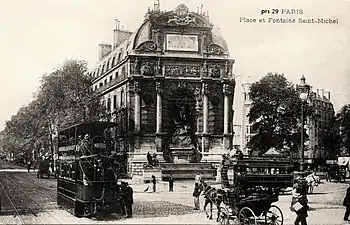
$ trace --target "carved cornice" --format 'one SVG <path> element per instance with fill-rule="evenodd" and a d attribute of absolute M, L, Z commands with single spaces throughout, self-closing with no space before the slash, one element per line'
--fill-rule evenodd
<path fill-rule="evenodd" d="M 135 51 L 140 52 L 155 52 L 157 49 L 157 44 L 153 41 L 148 41 L 150 40 L 146 41 L 140 44 L 136 47 Z"/>
<path fill-rule="evenodd" d="M 216 44 L 212 43 L 210 44 L 209 44 L 208 48 L 208 52 L 209 54 L 222 55 L 227 55 L 227 52 L 220 46 Z"/>
<path fill-rule="evenodd" d="M 143 64 L 142 62 L 141 71 L 141 75 L 148 76 L 153 76 L 154 74 L 154 72 L 155 64 L 150 62 L 144 62 Z"/>
<path fill-rule="evenodd" d="M 215 78 L 220 78 L 221 74 L 221 66 L 217 65 L 211 65 L 210 67 L 211 71 L 210 73 L 210 77 Z"/>
<path fill-rule="evenodd" d="M 168 76 L 199 76 L 200 74 L 200 67 L 195 65 L 165 65 L 165 75 Z"/>

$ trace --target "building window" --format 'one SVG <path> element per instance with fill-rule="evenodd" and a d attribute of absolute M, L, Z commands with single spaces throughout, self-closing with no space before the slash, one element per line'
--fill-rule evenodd
<path fill-rule="evenodd" d="M 120 96 L 120 106 L 124 106 L 124 91 L 122 88 Z"/>
<path fill-rule="evenodd" d="M 104 82 L 105 86 L 107 83 L 107 79 L 105 79 Z"/>
<path fill-rule="evenodd" d="M 113 109 L 116 109 L 117 103 L 117 97 L 115 94 L 113 97 Z"/>
<path fill-rule="evenodd" d="M 116 66 L 115 65 L 115 57 L 116 59 L 115 55 L 112 60 L 112 67 Z"/>
<path fill-rule="evenodd" d="M 112 81 L 113 77 L 111 75 L 110 77 L 110 81 Z"/>
<path fill-rule="evenodd" d="M 247 99 L 247 95 L 248 94 L 244 93 L 244 98 L 245 102 Z"/>
<path fill-rule="evenodd" d="M 115 74 L 116 79 L 119 75 L 119 73 L 117 71 Z"/>
<path fill-rule="evenodd" d="M 107 103 L 107 110 L 110 111 L 111 109 L 111 100 L 112 99 L 108 98 Z"/>
<path fill-rule="evenodd" d="M 103 83 L 101 81 L 99 84 L 99 87 L 102 87 L 103 85 Z"/>
<path fill-rule="evenodd" d="M 246 126 L 246 133 L 249 134 L 249 126 Z"/>

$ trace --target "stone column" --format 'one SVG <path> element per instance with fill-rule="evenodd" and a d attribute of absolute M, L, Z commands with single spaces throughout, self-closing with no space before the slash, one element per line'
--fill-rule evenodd
<path fill-rule="evenodd" d="M 136 81 L 134 82 L 135 98 L 134 117 L 134 131 L 136 132 L 140 132 L 141 122 L 141 103 L 140 94 L 141 90 L 140 85 L 138 81 Z"/>
<path fill-rule="evenodd" d="M 232 105 L 230 105 L 230 98 L 232 94 L 231 85 L 227 84 L 224 84 L 223 86 L 224 100 L 224 132 L 223 130 L 224 138 L 224 149 L 229 149 L 230 147 L 230 138 L 232 135 L 231 136 L 230 121 L 230 111 L 232 111 Z"/>
<path fill-rule="evenodd" d="M 156 133 L 161 133 L 162 131 L 162 95 L 161 97 L 162 91 L 162 86 L 161 82 L 156 82 L 156 88 L 157 96 L 156 101 L 157 99 L 156 114 Z"/>
<path fill-rule="evenodd" d="M 203 83 L 202 89 L 203 99 L 203 128 L 202 145 L 202 155 L 208 147 L 208 139 L 207 141 L 208 127 L 208 106 L 209 102 L 208 101 L 208 94 L 209 92 L 207 83 Z"/>
<path fill-rule="evenodd" d="M 163 116 L 162 110 L 163 106 L 162 101 L 162 97 L 163 89 L 162 82 L 158 81 L 156 83 L 156 94 L 157 92 L 156 103 L 156 137 L 155 142 L 157 154 L 157 158 L 159 162 L 163 162 L 164 161 L 163 152 L 163 137 L 162 128 L 163 126 L 162 121 L 163 123 L 162 114 Z"/>

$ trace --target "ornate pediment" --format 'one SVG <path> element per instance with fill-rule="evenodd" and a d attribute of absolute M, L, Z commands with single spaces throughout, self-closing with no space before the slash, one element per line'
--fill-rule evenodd
<path fill-rule="evenodd" d="M 147 41 L 143 42 L 137 46 L 135 50 L 139 52 L 152 52 L 157 50 L 157 44 L 155 42 L 151 41 Z"/>
<path fill-rule="evenodd" d="M 209 44 L 208 48 L 208 52 L 209 54 L 222 55 L 227 55 L 228 53 L 220 46 L 216 44 L 212 43 L 210 44 Z"/>
<path fill-rule="evenodd" d="M 156 19 L 155 17 L 154 23 L 158 26 L 178 26 L 203 27 L 207 27 L 211 28 L 213 26 L 204 17 L 198 14 L 193 12 L 189 12 L 189 10 L 187 6 L 183 4 L 180 4 L 175 10 L 168 12 L 160 14 Z"/>

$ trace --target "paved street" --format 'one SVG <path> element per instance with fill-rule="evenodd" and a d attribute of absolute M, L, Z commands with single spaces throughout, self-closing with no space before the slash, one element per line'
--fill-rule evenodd
<path fill-rule="evenodd" d="M 134 218 L 128 219 L 122 218 L 117 215 L 99 221 L 91 219 L 81 218 L 77 218 L 63 210 L 59 209 L 56 204 L 56 179 L 37 179 L 35 171 L 29 173 L 22 168 L 7 164 L 5 171 L 3 161 L 0 169 L 0 182 L 2 205 L 2 212 L 0 219 L 0 224 L 17 223 L 23 224 L 36 223 L 46 224 L 69 223 L 82 223 L 87 224 L 91 223 L 108 224 L 116 223 L 116 221 L 121 224 L 156 224 L 154 223 L 202 224 L 215 223 L 215 220 L 208 220 L 203 211 L 194 211 L 192 195 L 193 186 L 193 182 L 176 182 L 174 188 L 174 193 L 167 192 L 167 183 L 159 183 L 157 193 L 145 193 L 146 184 L 139 184 L 129 181 L 135 192 L 134 196 L 135 200 L 134 209 Z M 344 209 L 341 204 L 344 195 L 348 184 L 334 183 L 327 182 L 315 188 L 315 194 L 309 196 L 311 210 L 308 219 L 309 224 L 347 224 L 342 221 Z M 283 195 L 276 204 L 282 209 L 284 216 L 285 224 L 292 224 L 295 217 L 294 213 L 288 211 L 291 195 Z"/>

